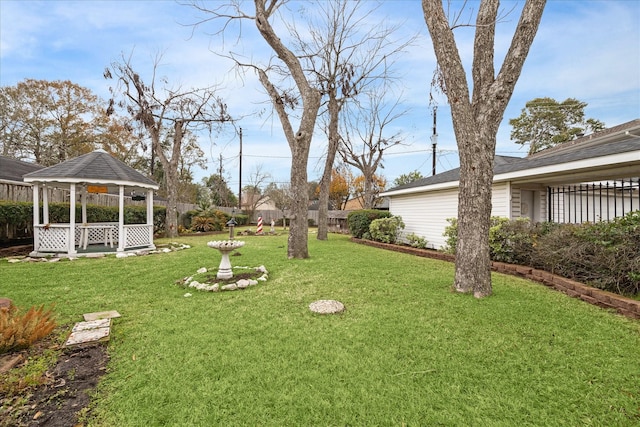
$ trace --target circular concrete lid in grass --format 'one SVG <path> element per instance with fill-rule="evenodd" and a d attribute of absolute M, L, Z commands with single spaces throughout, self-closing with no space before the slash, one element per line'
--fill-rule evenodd
<path fill-rule="evenodd" d="M 315 313 L 326 314 L 333 314 L 343 312 L 345 309 L 344 305 L 340 302 L 335 300 L 320 300 L 313 302 L 309 305 L 309 309 Z"/>

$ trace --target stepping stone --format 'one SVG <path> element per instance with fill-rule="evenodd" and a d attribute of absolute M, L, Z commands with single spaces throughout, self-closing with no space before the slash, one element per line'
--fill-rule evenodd
<path fill-rule="evenodd" d="M 121 316 L 117 311 L 105 311 L 101 312 L 89 313 L 83 315 L 85 321 L 90 321 L 102 319 L 106 319 L 117 318 Z"/>
<path fill-rule="evenodd" d="M 106 341 L 109 339 L 111 319 L 100 319 L 98 320 L 88 321 L 76 323 L 72 330 L 72 331 L 65 344 L 67 347 L 76 345 Z"/>
<path fill-rule="evenodd" d="M 343 312 L 345 309 L 344 305 L 340 302 L 335 300 L 319 300 L 314 302 L 309 305 L 309 309 L 313 312 L 323 314 L 333 314 Z"/>
<path fill-rule="evenodd" d="M 111 323 L 111 319 L 99 319 L 95 320 L 82 322 L 79 322 L 74 325 L 72 332 L 77 332 L 95 329 L 106 328 L 110 327 Z"/>

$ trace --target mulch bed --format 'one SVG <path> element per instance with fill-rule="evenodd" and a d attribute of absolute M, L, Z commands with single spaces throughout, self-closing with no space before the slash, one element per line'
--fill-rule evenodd
<path fill-rule="evenodd" d="M 0 247 L 0 258 L 15 256 L 25 256 L 29 254 L 29 253 L 33 251 L 33 245 L 18 245 L 20 246 Z"/>
<path fill-rule="evenodd" d="M 101 343 L 82 347 L 66 348 L 59 354 L 56 364 L 46 372 L 38 386 L 27 388 L 17 395 L 0 395 L 0 426 L 30 427 L 35 426 L 64 427 L 84 425 L 79 420 L 81 414 L 88 415 L 91 394 L 97 385 L 100 378 L 106 371 L 108 357 L 106 345 Z M 38 356 L 32 350 L 12 353 L 0 357 L 0 370 L 4 369 L 2 364 L 14 361 L 19 356 L 22 362 L 9 369 L 18 369 Z M 44 350 L 46 346 L 40 346 L 40 351 Z"/>

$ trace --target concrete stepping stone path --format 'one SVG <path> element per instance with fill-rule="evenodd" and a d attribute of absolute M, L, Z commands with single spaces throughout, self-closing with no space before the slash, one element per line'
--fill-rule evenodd
<path fill-rule="evenodd" d="M 77 345 L 109 341 L 112 318 L 121 317 L 117 311 L 105 311 L 107 312 L 88 313 L 83 315 L 85 321 L 76 323 L 73 328 L 72 331 L 65 344 L 66 347 L 77 346 Z"/>

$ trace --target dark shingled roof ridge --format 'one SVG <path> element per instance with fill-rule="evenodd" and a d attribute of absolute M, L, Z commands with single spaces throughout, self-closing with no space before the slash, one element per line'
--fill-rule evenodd
<path fill-rule="evenodd" d="M 84 179 L 114 182 L 122 181 L 157 186 L 157 183 L 109 154 L 101 150 L 97 150 L 90 153 L 85 154 L 50 167 L 26 174 L 25 177 L 34 178 L 68 178 L 81 180 Z"/>

